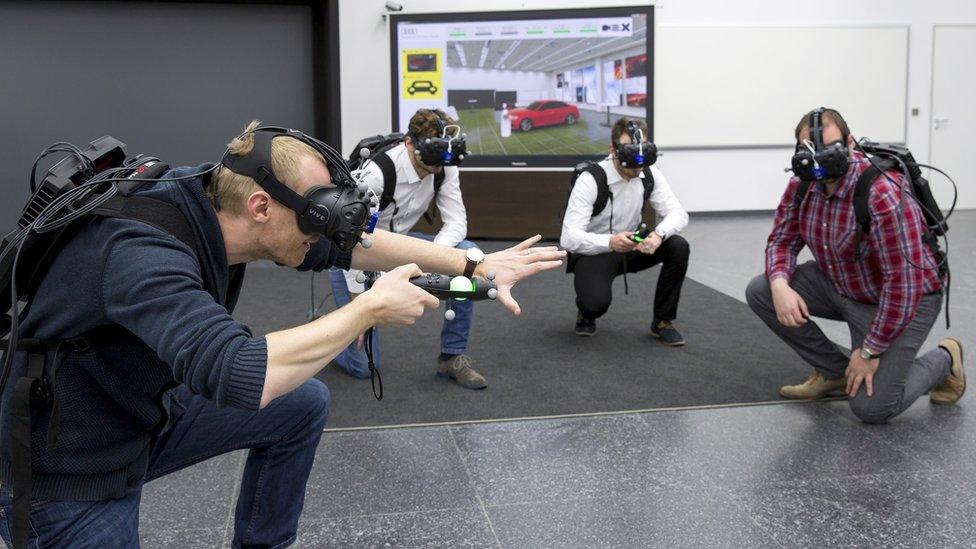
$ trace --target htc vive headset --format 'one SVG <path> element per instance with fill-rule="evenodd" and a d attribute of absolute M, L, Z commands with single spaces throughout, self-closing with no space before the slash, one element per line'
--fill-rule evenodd
<path fill-rule="evenodd" d="M 359 242 L 370 217 L 370 202 L 365 184 L 356 184 L 342 157 L 335 149 L 321 141 L 296 130 L 280 127 L 262 126 L 253 130 L 254 146 L 247 155 L 233 155 L 226 151 L 221 161 L 222 165 L 237 174 L 250 177 L 273 198 L 296 213 L 299 230 L 308 235 L 318 234 L 328 239 L 342 251 L 349 251 Z M 322 155 L 330 172 L 333 186 L 320 185 L 312 187 L 303 195 L 298 194 L 280 181 L 272 172 L 272 139 L 286 136 L 304 142 Z"/>
<path fill-rule="evenodd" d="M 652 165 L 656 162 L 658 155 L 658 151 L 656 145 L 645 140 L 644 132 L 638 126 L 634 121 L 628 121 L 626 130 L 631 139 L 631 143 L 614 143 L 614 147 L 617 158 L 622 166 L 628 168 L 648 167 Z"/>
<path fill-rule="evenodd" d="M 430 166 L 459 166 L 468 155 L 466 147 L 465 134 L 462 134 L 460 126 L 455 124 L 448 125 L 438 116 L 437 121 L 437 136 L 422 138 L 413 133 L 407 133 L 414 145 L 415 153 L 423 164 Z"/>
<path fill-rule="evenodd" d="M 798 142 L 791 162 L 793 173 L 804 181 L 832 180 L 842 177 L 847 171 L 849 163 L 848 135 L 843 135 L 841 140 L 825 144 L 823 140 L 823 115 L 828 109 L 822 107 L 810 112 L 810 139 Z"/>

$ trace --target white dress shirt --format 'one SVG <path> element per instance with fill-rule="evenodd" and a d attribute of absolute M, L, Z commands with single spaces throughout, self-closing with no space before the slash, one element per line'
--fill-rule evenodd
<path fill-rule="evenodd" d="M 404 234 L 412 230 L 423 214 L 427 211 L 434 196 L 434 174 L 420 178 L 408 156 L 406 145 L 402 143 L 386 151 L 395 166 L 397 182 L 393 202 L 381 212 L 376 228 Z M 466 237 L 467 221 L 459 181 L 459 169 L 455 166 L 443 167 L 445 177 L 435 202 L 444 224 L 434 239 L 434 243 L 454 248 Z M 378 197 L 383 194 L 384 184 L 382 171 L 376 163 L 368 162 L 364 168 L 353 173 L 357 181 L 365 181 Z M 355 281 L 358 270 L 346 271 L 346 279 L 350 292 L 357 293 L 364 291 L 364 285 Z"/>
<path fill-rule="evenodd" d="M 643 194 L 643 175 L 629 180 L 624 180 L 614 165 L 612 158 L 608 157 L 598 163 L 607 174 L 607 181 L 611 196 L 602 212 L 595 216 L 591 216 L 597 196 L 597 184 L 592 175 L 585 172 L 578 177 L 570 196 L 563 222 L 560 241 L 561 247 L 570 252 L 585 255 L 595 255 L 610 252 L 610 240 L 612 235 L 624 231 L 633 231 L 641 221 Z M 671 189 L 666 179 L 656 166 L 651 166 L 650 170 L 654 178 L 654 188 L 648 200 L 660 221 L 654 229 L 664 233 L 664 239 L 677 234 L 687 226 L 688 216 Z"/>

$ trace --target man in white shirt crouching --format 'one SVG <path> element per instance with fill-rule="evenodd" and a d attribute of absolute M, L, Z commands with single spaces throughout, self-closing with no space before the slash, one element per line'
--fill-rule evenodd
<path fill-rule="evenodd" d="M 685 340 L 672 323 L 676 318 L 679 299 L 688 264 L 689 244 L 678 233 L 688 224 L 688 217 L 660 170 L 652 165 L 657 157 L 656 147 L 645 139 L 647 128 L 645 121 L 621 118 L 612 126 L 610 156 L 580 173 L 573 187 L 563 221 L 560 245 L 572 254 L 568 261 L 568 271 L 573 273 L 578 311 L 576 335 L 595 336 L 597 319 L 608 311 L 612 298 L 611 286 L 615 277 L 638 272 L 662 264 L 655 294 L 653 316 L 650 334 L 669 346 L 685 345 Z M 643 234 L 639 231 L 645 202 L 649 204 L 660 221 L 655 225 L 651 216 Z"/>

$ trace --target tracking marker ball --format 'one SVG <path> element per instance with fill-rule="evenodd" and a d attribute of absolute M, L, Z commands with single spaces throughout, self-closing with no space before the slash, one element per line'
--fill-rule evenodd
<path fill-rule="evenodd" d="M 474 283 L 469 279 L 463 276 L 455 276 L 450 283 L 450 290 L 452 291 L 473 293 L 475 289 Z M 454 298 L 459 301 L 467 299 L 465 298 Z"/>

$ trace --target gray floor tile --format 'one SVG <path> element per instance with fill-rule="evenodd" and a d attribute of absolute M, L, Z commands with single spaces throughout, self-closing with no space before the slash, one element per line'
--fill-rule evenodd
<path fill-rule="evenodd" d="M 316 461 L 308 485 L 303 520 L 318 521 L 325 519 L 362 515 L 478 507 L 478 502 L 450 434 L 445 426 L 428 428 L 326 433 L 319 446 Z"/>
<path fill-rule="evenodd" d="M 437 548 L 489 548 L 497 545 L 483 512 L 479 508 L 444 511 L 435 511 L 354 517 L 305 523 L 301 526 L 296 547 L 354 547 L 361 548 L 384 547 Z"/>
<path fill-rule="evenodd" d="M 686 436 L 674 441 L 675 449 L 686 465 L 701 471 L 709 481 L 717 485 L 755 484 L 799 479 L 839 477 L 868 473 L 914 471 L 928 469 L 928 465 L 882 440 L 868 435 L 859 424 L 843 417 L 822 403 L 793 403 L 778 405 L 719 409 L 668 413 L 680 414 L 687 430 Z M 659 421 L 658 414 L 645 414 L 644 419 L 651 424 Z M 831 403 L 845 407 L 847 403 Z"/>
<path fill-rule="evenodd" d="M 203 548 L 218 548 L 222 546 L 223 527 L 218 528 L 206 529 L 195 529 L 179 528 L 148 531 L 140 529 L 140 541 L 142 549 Z"/>
<path fill-rule="evenodd" d="M 700 474 L 684 465 L 678 443 L 689 435 L 682 415 L 662 414 L 656 422 L 644 422 L 640 416 L 626 415 L 464 426 L 452 428 L 479 493 L 487 505 L 561 500 L 582 497 L 603 497 L 649 493 L 667 487 L 703 486 Z"/>
<path fill-rule="evenodd" d="M 921 398 L 905 412 L 885 425 L 863 425 L 871 434 L 902 450 L 936 470 L 976 470 L 976 431 L 972 424 L 976 417 L 976 392 L 966 394 L 956 405 L 948 406 L 931 405 L 927 396 Z"/>
<path fill-rule="evenodd" d="M 733 497 L 751 512 L 756 523 L 782 543 L 791 546 L 931 547 L 972 546 L 976 535 L 976 521 L 972 520 L 976 505 L 972 481 L 964 485 L 937 472 L 917 472 L 913 473 L 857 476 L 844 479 L 821 479 L 732 489 Z"/>
<path fill-rule="evenodd" d="M 731 490 L 731 495 L 751 513 L 755 522 L 784 546 L 795 547 L 855 547 L 867 545 L 867 540 L 859 534 L 861 525 L 857 522 L 859 506 L 849 500 L 849 494 L 843 490 L 844 481 L 833 479 L 819 479 L 770 484 L 742 485 Z"/>
<path fill-rule="evenodd" d="M 489 517 L 503 547 L 520 548 L 544 547 L 548 548 L 575 547 L 599 548 L 644 547 L 760 547 L 776 546 L 774 540 L 757 527 L 748 514 L 737 508 L 734 501 L 718 493 L 698 489 L 685 491 L 664 490 L 651 495 L 592 499 L 488 507 Z"/>
<path fill-rule="evenodd" d="M 976 486 L 970 476 L 954 476 L 940 471 L 892 475 L 873 475 L 852 479 L 843 485 L 852 502 L 861 503 L 857 511 L 859 522 L 863 523 L 862 533 L 870 542 L 886 546 L 902 545 L 912 547 L 961 546 L 976 547 L 976 495 L 973 490 Z"/>
<path fill-rule="evenodd" d="M 140 528 L 144 531 L 156 531 L 208 529 L 218 528 L 222 533 L 230 512 L 236 503 L 235 490 L 240 480 L 244 451 L 222 455 L 150 482 L 144 488 L 140 513 Z"/>

